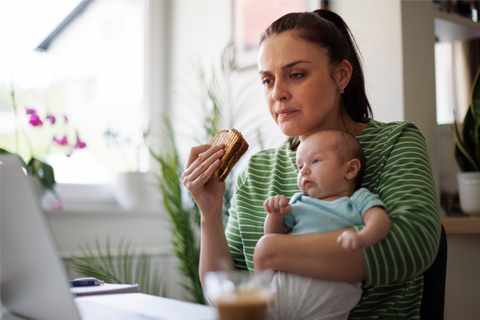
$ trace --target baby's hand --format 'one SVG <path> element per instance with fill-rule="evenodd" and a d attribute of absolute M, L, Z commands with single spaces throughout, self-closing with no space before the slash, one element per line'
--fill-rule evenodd
<path fill-rule="evenodd" d="M 291 210 L 291 206 L 288 202 L 287 197 L 283 195 L 277 195 L 269 198 L 264 202 L 264 206 L 266 211 L 270 214 L 277 215 L 284 215 Z"/>
<path fill-rule="evenodd" d="M 365 239 L 354 231 L 352 230 L 345 230 L 337 239 L 337 243 L 339 244 L 345 249 L 353 251 L 365 248 L 366 247 L 366 243 Z"/>

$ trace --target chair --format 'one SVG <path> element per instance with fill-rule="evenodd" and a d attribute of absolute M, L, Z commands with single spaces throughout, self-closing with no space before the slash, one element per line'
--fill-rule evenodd
<path fill-rule="evenodd" d="M 420 309 L 420 318 L 423 320 L 444 320 L 445 290 L 446 278 L 447 256 L 447 239 L 445 230 L 442 224 L 441 229 L 441 235 L 439 249 L 434 262 L 430 268 L 424 272 L 424 281 L 423 296 Z"/>

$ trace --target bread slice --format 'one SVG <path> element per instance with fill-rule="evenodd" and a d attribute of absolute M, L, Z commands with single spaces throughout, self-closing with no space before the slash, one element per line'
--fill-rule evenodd
<path fill-rule="evenodd" d="M 241 133 L 234 129 L 230 130 L 223 130 L 217 133 L 208 144 L 213 145 L 217 145 L 223 143 L 225 146 L 225 152 L 220 160 L 221 162 L 219 168 L 214 172 L 213 176 L 217 181 L 222 182 L 224 181 L 234 166 L 247 150 L 249 146 L 245 139 L 243 137 Z"/>

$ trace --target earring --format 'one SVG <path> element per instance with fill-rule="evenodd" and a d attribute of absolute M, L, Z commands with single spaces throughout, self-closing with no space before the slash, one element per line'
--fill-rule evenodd
<path fill-rule="evenodd" d="M 344 88 L 341 88 L 339 92 L 339 93 L 343 94 L 344 92 Z"/>

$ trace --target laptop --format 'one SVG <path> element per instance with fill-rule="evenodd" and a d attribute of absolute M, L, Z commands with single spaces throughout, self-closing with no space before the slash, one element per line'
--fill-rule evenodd
<path fill-rule="evenodd" d="M 0 157 L 0 273 L 1 301 L 4 310 L 13 315 L 28 319 L 49 320 L 66 320 L 145 319 L 201 319 L 210 320 L 217 319 L 217 314 L 214 308 L 140 293 L 131 293 L 91 296 L 73 298 L 69 286 L 66 271 L 58 255 L 54 240 L 45 216 L 40 206 L 39 198 L 35 196 L 35 190 L 31 182 L 24 172 L 23 162 L 17 155 L 2 155 Z M 11 319 L 4 313 L 2 320 Z"/>

